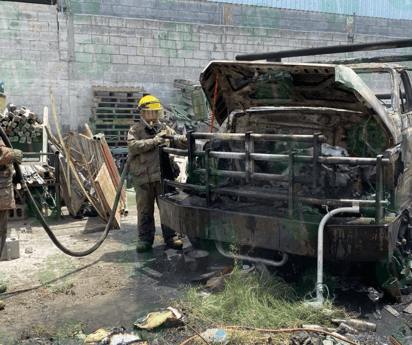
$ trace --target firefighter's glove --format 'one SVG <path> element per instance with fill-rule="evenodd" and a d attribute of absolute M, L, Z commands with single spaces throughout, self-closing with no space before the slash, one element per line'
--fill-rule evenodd
<path fill-rule="evenodd" d="M 177 138 L 178 142 L 183 143 L 187 143 L 187 137 L 184 135 L 178 135 Z"/>
<path fill-rule="evenodd" d="M 155 146 L 157 146 L 166 145 L 166 139 L 164 137 L 166 134 L 167 133 L 163 132 L 158 134 L 153 138 L 153 142 Z"/>
<path fill-rule="evenodd" d="M 21 150 L 15 149 L 13 150 L 14 156 L 14 162 L 18 163 L 20 165 L 22 162 L 23 158 L 23 154 Z"/>

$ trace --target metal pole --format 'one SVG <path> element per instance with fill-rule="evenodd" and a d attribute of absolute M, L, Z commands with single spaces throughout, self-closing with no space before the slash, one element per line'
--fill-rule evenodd
<path fill-rule="evenodd" d="M 270 60 L 282 58 L 305 56 L 321 55 L 326 54 L 332 54 L 361 51 L 369 51 L 385 49 L 392 49 L 412 47 L 412 39 L 404 39 L 402 40 L 395 40 L 378 42 L 344 45 L 340 45 L 321 47 L 303 49 L 299 49 L 276 52 L 260 53 L 255 54 L 239 55 L 236 56 L 236 60 L 248 61 L 261 60 Z"/>
<path fill-rule="evenodd" d="M 161 145 L 159 148 L 159 161 L 160 165 L 161 179 L 161 186 L 162 192 L 161 196 L 164 196 L 165 194 L 164 174 L 163 167 L 164 169 L 163 160 L 163 148 Z"/>
<path fill-rule="evenodd" d="M 383 179 L 382 160 L 383 156 L 378 154 L 376 164 L 376 200 L 375 217 L 375 221 L 379 223 L 381 222 L 383 215 L 383 209 L 381 203 L 383 195 Z"/>
<path fill-rule="evenodd" d="M 253 160 L 251 160 L 251 156 L 250 155 L 252 151 L 253 153 L 253 149 L 254 143 L 252 138 L 251 140 L 251 133 L 253 133 L 249 131 L 245 133 L 245 167 L 246 179 L 246 183 L 250 183 L 251 177 L 253 173 Z"/>
<path fill-rule="evenodd" d="M 313 139 L 313 187 L 316 188 L 317 186 L 318 170 L 318 166 L 319 146 L 318 144 L 319 140 L 319 133 L 315 133 Z"/>
<path fill-rule="evenodd" d="M 206 150 L 205 161 L 205 176 L 206 194 L 206 206 L 209 207 L 210 205 L 210 183 L 209 178 L 210 166 L 210 162 L 209 153 L 211 150 L 210 148 Z"/>

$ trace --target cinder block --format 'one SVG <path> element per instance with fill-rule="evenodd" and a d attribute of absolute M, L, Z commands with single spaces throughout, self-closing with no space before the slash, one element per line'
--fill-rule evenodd
<path fill-rule="evenodd" d="M 6 238 L 6 243 L 2 254 L 0 258 L 0 261 L 17 259 L 20 257 L 19 248 L 19 242 L 18 238 L 12 237 L 14 238 Z"/>
<path fill-rule="evenodd" d="M 93 62 L 93 54 L 84 52 L 76 52 L 75 57 L 75 61 L 78 62 Z"/>
<path fill-rule="evenodd" d="M 58 25 L 57 22 L 49 22 L 47 27 L 44 28 L 50 32 L 59 32 L 57 31 L 62 30 L 65 28 L 63 27 L 64 28 L 59 27 L 58 29 Z M 42 22 L 42 24 L 40 25 L 42 25 L 46 24 Z"/>
<path fill-rule="evenodd" d="M 113 36 L 118 36 L 118 32 L 119 28 L 118 27 L 104 26 L 100 28 L 102 29 L 102 35 L 108 38 L 108 37 Z"/>
<path fill-rule="evenodd" d="M 126 27 L 128 28 L 132 28 L 134 29 L 139 28 L 143 28 L 144 24 L 144 21 L 137 19 L 126 19 Z"/>
<path fill-rule="evenodd" d="M 145 22 L 144 20 L 144 25 L 143 27 L 147 29 L 158 29 L 160 28 L 160 24 L 161 22 L 153 20 L 146 20 Z"/>
<path fill-rule="evenodd" d="M 109 26 L 112 27 L 121 27 L 125 26 L 123 24 L 123 19 L 121 18 L 110 17 L 109 20 Z"/>
<path fill-rule="evenodd" d="M 38 13 L 37 16 L 38 21 L 41 22 L 57 22 L 57 16 L 56 14 L 46 13 Z"/>
<path fill-rule="evenodd" d="M 127 62 L 130 64 L 143 65 L 144 63 L 144 56 L 124 56 L 127 57 Z"/>
<path fill-rule="evenodd" d="M 28 31 L 30 32 L 25 32 L 24 35 L 25 40 L 38 41 L 40 36 L 39 33 L 40 32 Z"/>
<path fill-rule="evenodd" d="M 143 37 L 137 37 L 132 38 L 127 38 L 127 43 L 122 45 L 132 46 L 136 46 L 134 47 L 140 46 L 144 46 L 144 43 L 145 41 Z"/>
<path fill-rule="evenodd" d="M 116 45 L 123 46 L 127 46 L 127 39 L 122 37 L 116 36 L 110 36 L 109 39 L 110 45 Z"/>
<path fill-rule="evenodd" d="M 44 58 L 48 60 L 49 61 L 59 61 L 60 59 L 60 55 L 58 49 L 55 49 L 49 52 L 45 55 L 41 57 Z"/>
<path fill-rule="evenodd" d="M 144 58 L 144 63 L 145 65 L 149 65 L 160 66 L 161 64 L 161 62 L 160 57 L 156 57 L 150 56 L 152 57 L 146 56 Z"/>
<path fill-rule="evenodd" d="M 176 66 L 183 67 L 185 66 L 185 62 L 184 59 L 171 59 L 173 58 L 169 59 L 169 66 L 174 66 L 172 67 Z"/>
<path fill-rule="evenodd" d="M 36 12 L 30 12 L 27 11 L 23 12 L 23 19 L 28 21 L 31 22 L 36 22 L 38 19 L 38 13 Z"/>
<path fill-rule="evenodd" d="M 95 25 L 83 25 L 83 30 L 82 30 L 84 34 L 97 35 L 102 35 L 102 30 L 101 26 Z"/>
<path fill-rule="evenodd" d="M 8 214 L 9 220 L 22 220 L 27 219 L 27 216 L 24 211 L 24 205 L 20 204 L 16 204 L 16 207 L 17 208 L 8 210 L 9 216 Z"/>
<path fill-rule="evenodd" d="M 204 51 L 195 50 L 193 53 L 193 58 L 198 59 L 210 59 L 210 52 Z"/>
<path fill-rule="evenodd" d="M 130 28 L 119 28 L 118 30 L 118 34 L 119 36 L 128 37 L 135 37 L 136 35 L 136 31 L 134 29 Z"/>
<path fill-rule="evenodd" d="M 30 48 L 34 50 L 49 51 L 49 47 L 50 47 L 48 42 L 34 41 L 30 41 Z"/>
<path fill-rule="evenodd" d="M 128 62 L 128 57 L 125 55 L 113 55 L 112 58 L 113 63 L 116 64 L 127 64 Z"/>
<path fill-rule="evenodd" d="M 56 32 L 41 32 L 39 36 L 40 41 L 47 41 L 54 42 L 58 41 L 58 33 Z"/>
<path fill-rule="evenodd" d="M 221 43 L 222 35 L 207 35 L 207 42 L 214 43 Z M 194 38 L 190 37 L 191 40 L 193 40 L 196 36 Z"/>
<path fill-rule="evenodd" d="M 101 15 L 97 15 L 92 17 L 92 23 L 93 25 L 102 26 L 108 26 L 109 24 L 109 17 Z"/>
<path fill-rule="evenodd" d="M 130 47 L 124 46 L 120 46 L 120 54 L 123 55 L 136 55 L 137 52 L 136 47 Z"/>
<path fill-rule="evenodd" d="M 194 59 L 186 58 L 188 59 L 184 59 L 185 63 L 185 66 L 190 67 L 199 67 L 200 65 L 199 59 Z M 214 52 L 210 53 L 213 54 L 213 53 Z M 223 56 L 223 53 L 222 54 Z M 213 61 L 213 58 L 212 59 Z"/>
<path fill-rule="evenodd" d="M 87 34 L 75 34 L 74 37 L 76 43 L 81 43 L 86 41 L 90 41 L 91 39 L 91 35 Z"/>

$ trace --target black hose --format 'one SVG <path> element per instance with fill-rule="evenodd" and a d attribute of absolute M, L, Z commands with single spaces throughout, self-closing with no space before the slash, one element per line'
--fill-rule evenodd
<path fill-rule="evenodd" d="M 126 174 L 131 162 L 131 158 L 132 157 L 128 156 L 127 162 L 125 167 L 122 173 L 118 189 L 116 195 L 111 214 L 110 215 L 109 220 L 103 233 L 100 237 L 98 241 L 89 249 L 85 251 L 81 252 L 74 252 L 68 249 L 61 244 L 56 237 L 46 222 L 42 214 L 38 208 L 34 200 L 32 195 L 29 190 L 23 177 L 19 164 L 13 163 L 15 170 L 16 170 L 17 178 L 21 181 L 22 189 L 27 192 L 29 197 L 29 201 L 32 207 L 37 218 L 54 244 L 63 252 L 68 255 L 78 257 L 85 256 L 90 254 L 97 250 L 106 238 L 109 231 L 115 215 L 120 197 L 121 192 Z M 8 138 L 0 126 L 0 135 L 4 142 L 7 147 L 13 148 Z M 2 250 L 3 242 L 5 243 L 5 239 L 2 235 L 2 243 L 0 248 Z"/>

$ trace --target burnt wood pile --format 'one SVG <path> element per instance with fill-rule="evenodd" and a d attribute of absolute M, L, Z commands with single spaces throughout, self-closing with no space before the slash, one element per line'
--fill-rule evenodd
<path fill-rule="evenodd" d="M 31 144 L 33 142 L 42 142 L 42 122 L 37 114 L 23 106 L 19 109 L 13 104 L 9 102 L 3 114 L 0 113 L 0 124 L 3 129 L 10 139 L 10 142 Z"/>

